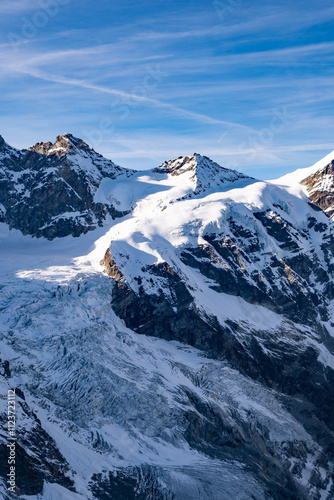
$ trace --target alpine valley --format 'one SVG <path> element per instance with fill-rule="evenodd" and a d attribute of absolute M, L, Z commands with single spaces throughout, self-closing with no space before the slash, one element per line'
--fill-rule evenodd
<path fill-rule="evenodd" d="M 7 390 L 16 392 L 16 493 L 21 499 L 39 500 L 331 500 L 334 494 L 334 152 L 310 168 L 302 169 L 274 181 L 261 181 L 222 167 L 199 153 L 167 161 L 157 168 L 140 172 L 122 168 L 102 157 L 81 140 L 65 133 L 54 142 L 38 143 L 24 151 L 15 150 L 0 137 L 0 327 L 1 370 L 0 497 L 6 500 L 16 497 L 8 491 L 8 466 Z"/>

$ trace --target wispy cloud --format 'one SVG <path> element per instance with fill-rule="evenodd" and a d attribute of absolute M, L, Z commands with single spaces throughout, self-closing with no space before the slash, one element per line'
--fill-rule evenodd
<path fill-rule="evenodd" d="M 135 101 L 164 109 L 177 114 L 185 118 L 197 120 L 203 123 L 216 124 L 227 126 L 239 127 L 253 132 L 253 128 L 241 124 L 213 118 L 203 114 L 194 112 L 175 106 L 171 104 L 147 97 L 138 95 L 134 93 L 130 93 L 119 90 L 94 84 L 89 82 L 76 79 L 71 79 L 53 74 L 49 74 L 41 71 L 32 69 L 26 70 L 21 69 L 20 72 L 28 74 L 33 77 L 48 81 L 82 88 L 120 97 L 126 102 L 130 102 Z"/>
<path fill-rule="evenodd" d="M 305 11 L 301 14 L 298 10 L 295 17 L 289 9 L 285 10 L 269 7 L 252 4 L 250 8 L 242 4 L 236 10 L 231 9 L 232 22 L 230 23 L 220 21 L 218 16 L 209 20 L 215 22 L 206 28 L 202 28 L 184 29 L 180 30 L 176 29 L 170 30 L 166 29 L 159 31 L 144 30 L 139 33 L 120 38 L 128 43 L 135 42 L 158 41 L 176 41 L 180 39 L 205 37 L 227 39 L 233 37 L 244 37 L 250 34 L 257 34 L 261 33 L 261 36 L 278 36 L 281 29 L 282 38 L 287 30 L 296 32 L 334 19 L 334 7 L 315 9 L 311 12 Z M 193 24 L 195 23 L 187 23 L 187 27 Z M 198 24 L 201 18 L 196 18 Z M 237 16 L 238 22 L 234 21 Z M 165 24 L 168 25 L 168 19 Z"/>
<path fill-rule="evenodd" d="M 332 83 L 333 79 L 334 43 L 330 23 L 334 18 L 334 8 L 328 0 L 312 5 L 299 0 L 293 2 L 264 0 L 260 3 L 245 0 L 221 20 L 211 4 L 170 1 L 155 3 L 151 0 L 140 2 L 99 2 L 73 0 L 30 38 L 24 38 L 15 52 L 9 42 L 0 44 L 0 90 L 2 133 L 20 142 L 40 139 L 67 131 L 80 135 L 85 129 L 102 137 L 98 150 L 133 166 L 136 157 L 151 166 L 171 156 L 197 151 L 227 162 L 237 160 L 247 168 L 256 168 L 260 165 L 276 165 L 291 158 L 298 167 L 304 160 L 329 146 L 333 124 Z M 35 12 L 41 9 L 41 0 L 3 0 L 0 4 L 1 42 L 8 42 L 8 33 L 13 32 L 22 35 L 22 19 L 26 18 L 33 22 Z M 250 161 L 246 154 L 240 155 L 240 145 L 269 128 L 273 107 L 288 106 L 293 116 L 288 126 L 268 144 L 262 143 L 255 158 Z M 147 73 L 147 66 L 157 65 L 165 75 L 156 87 L 141 92 Z M 123 119 L 116 103 L 125 104 L 130 111 Z M 105 132 L 99 125 L 104 122 L 112 122 L 112 127 Z"/>

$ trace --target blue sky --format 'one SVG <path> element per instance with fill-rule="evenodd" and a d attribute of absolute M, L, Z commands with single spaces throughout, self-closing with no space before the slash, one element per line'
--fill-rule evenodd
<path fill-rule="evenodd" d="M 98 151 L 122 166 L 141 169 L 155 167 L 167 159 L 196 152 L 207 155 L 221 164 L 261 178 L 274 178 L 296 168 L 309 166 L 333 149 L 334 8 L 332 1 L 322 0 L 316 2 L 304 0 L 289 1 L 195 0 L 143 1 L 69 0 L 2 0 L 0 4 L 0 107 L 0 134 L 13 146 L 24 148 L 38 141 L 53 140 L 59 133 L 70 132 L 82 138 Z"/>

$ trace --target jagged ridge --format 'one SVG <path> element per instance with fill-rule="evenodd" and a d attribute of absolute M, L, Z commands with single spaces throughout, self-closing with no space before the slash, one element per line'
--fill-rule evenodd
<path fill-rule="evenodd" d="M 242 179 L 249 179 L 249 176 L 233 170 L 222 167 L 207 157 L 196 153 L 190 156 L 182 156 L 174 160 L 166 161 L 153 171 L 157 173 L 166 173 L 173 176 L 178 176 L 186 174 L 194 184 L 194 194 L 198 194 L 206 189 L 212 187 L 217 188 L 222 184 L 233 182 Z"/>

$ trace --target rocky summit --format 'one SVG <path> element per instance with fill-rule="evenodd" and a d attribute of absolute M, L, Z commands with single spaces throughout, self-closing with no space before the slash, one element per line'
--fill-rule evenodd
<path fill-rule="evenodd" d="M 8 224 L 10 228 L 19 229 L 22 233 L 50 239 L 71 235 L 78 236 L 101 226 L 106 219 L 124 216 L 113 205 L 95 202 L 94 196 L 103 179 L 114 179 L 118 177 L 131 175 L 130 171 L 119 167 L 109 160 L 103 158 L 81 140 L 77 139 L 70 134 L 66 134 L 57 137 L 55 142 L 38 143 L 26 150 L 19 151 L 7 145 L 2 138 L 0 142 L 0 159 L 1 169 L 0 176 L 1 222 Z"/>
<path fill-rule="evenodd" d="M 313 166 L 296 171 L 274 181 L 262 181 L 223 167 L 198 153 L 170 160 L 151 170 L 137 171 L 120 168 L 68 133 L 51 142 L 41 143 L 20 152 L 0 139 L 0 299 L 1 401 L 2 413 L 0 494 L 6 500 L 11 497 L 7 487 L 7 396 L 9 388 L 16 393 L 16 494 L 21 498 L 81 500 L 134 499 L 165 500 L 330 500 L 334 498 L 334 295 L 333 172 L 334 152 Z"/>

